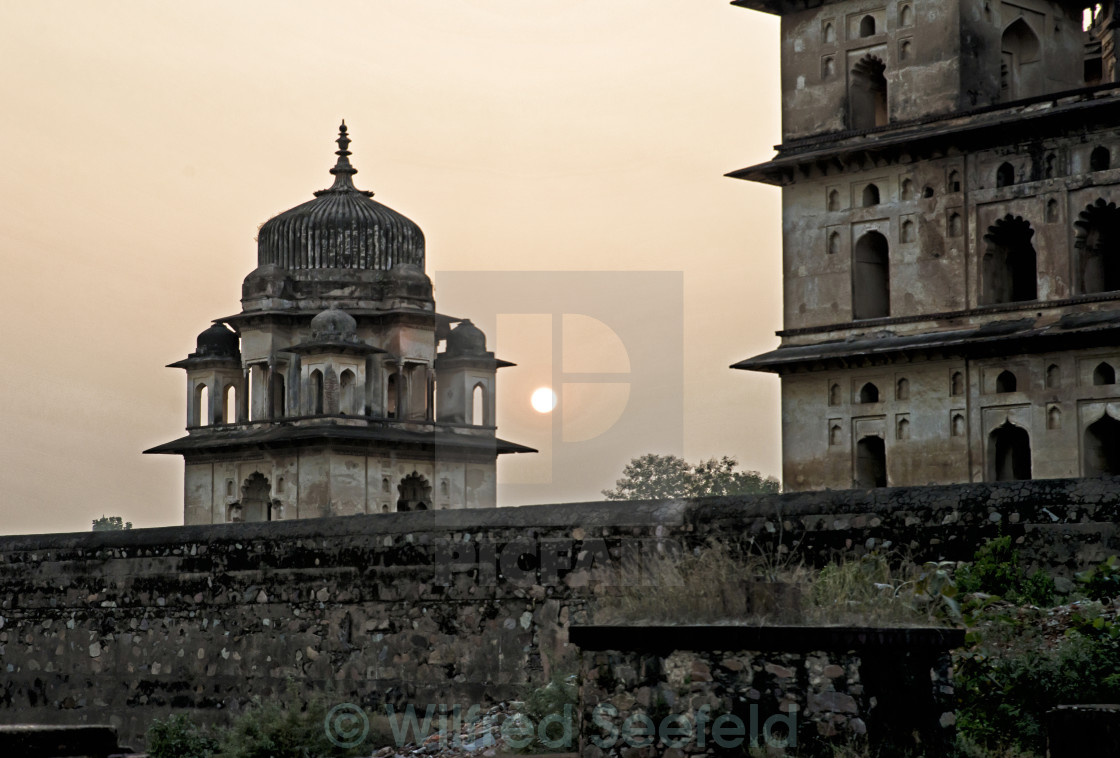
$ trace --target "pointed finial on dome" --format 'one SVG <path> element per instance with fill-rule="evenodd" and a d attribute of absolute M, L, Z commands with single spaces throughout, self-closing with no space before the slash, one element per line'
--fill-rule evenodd
<path fill-rule="evenodd" d="M 336 153 L 338 157 L 336 164 L 329 172 L 336 177 L 333 185 L 327 190 L 314 193 L 318 195 L 324 192 L 336 192 L 357 191 L 370 197 L 374 193 L 356 190 L 352 182 L 352 176 L 358 172 L 350 163 L 348 158 L 352 153 L 347 149 L 351 141 L 348 135 L 348 129 L 343 119 L 339 128 L 339 135 L 336 141 L 339 147 Z"/>

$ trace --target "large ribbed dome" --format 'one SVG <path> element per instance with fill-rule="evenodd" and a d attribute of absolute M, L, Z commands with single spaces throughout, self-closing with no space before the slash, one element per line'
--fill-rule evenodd
<path fill-rule="evenodd" d="M 408 218 L 371 199 L 373 193 L 356 189 L 351 178 L 357 171 L 349 163 L 347 128 L 344 121 L 340 127 L 338 161 L 330 171 L 335 177 L 334 186 L 314 193 L 315 199 L 273 217 L 261 227 L 258 237 L 258 266 L 274 264 L 294 272 L 309 269 L 346 269 L 387 270 L 400 263 L 409 263 L 424 268 L 424 238 L 421 229 Z"/>

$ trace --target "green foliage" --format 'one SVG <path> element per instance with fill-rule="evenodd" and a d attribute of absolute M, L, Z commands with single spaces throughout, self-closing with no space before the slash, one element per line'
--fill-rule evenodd
<path fill-rule="evenodd" d="M 1092 569 L 1078 574 L 1075 576 L 1086 596 L 1094 600 L 1105 600 L 1120 597 L 1120 557 L 1113 555 Z"/>
<path fill-rule="evenodd" d="M 560 746 L 542 745 L 538 734 L 526 750 L 528 752 L 571 752 L 576 749 L 574 744 L 565 744 L 567 736 L 571 736 L 572 740 L 578 739 L 577 727 L 578 699 L 579 694 L 575 675 L 565 675 L 559 672 L 554 675 L 549 683 L 532 691 L 525 700 L 523 711 L 538 728 L 546 718 L 551 717 L 545 728 L 545 739 Z"/>
<path fill-rule="evenodd" d="M 1045 713 L 1058 704 L 1116 702 L 1120 695 L 1120 638 L 1107 632 L 1094 637 L 1075 631 L 1053 648 L 1035 645 L 1023 650 L 974 649 L 957 657 L 953 679 L 958 699 L 957 727 L 968 740 L 989 748 L 1013 747 L 1045 754 Z"/>
<path fill-rule="evenodd" d="M 337 747 L 328 739 L 324 723 L 328 709 L 321 699 L 315 698 L 310 702 L 293 708 L 280 701 L 255 701 L 226 728 L 212 731 L 200 728 L 184 714 L 171 715 L 166 721 L 156 720 L 149 729 L 147 737 L 150 758 L 327 758 L 362 755 L 391 742 L 392 737 L 373 727 L 362 745 L 350 750 Z M 286 698 L 298 703 L 298 696 L 290 692 Z"/>
<path fill-rule="evenodd" d="M 257 703 L 236 719 L 229 729 L 224 731 L 215 758 L 319 758 L 323 756 L 356 756 L 362 752 L 356 749 L 347 750 L 337 747 L 328 740 L 324 724 L 327 708 L 321 700 L 316 699 L 300 707 L 289 707 L 278 701 Z"/>
<path fill-rule="evenodd" d="M 1007 599 L 1013 602 L 1022 602 L 1042 607 L 1052 605 L 1056 594 L 1053 578 L 1044 572 L 1037 571 L 1028 576 L 1021 569 L 1019 552 L 1013 548 L 1010 535 L 987 540 L 976 552 L 972 563 L 958 568 L 955 579 L 957 588 L 964 593 L 983 593 Z"/>
<path fill-rule="evenodd" d="M 217 742 L 206 732 L 200 729 L 184 714 L 173 714 L 166 720 L 157 720 L 152 723 L 147 732 L 148 752 L 150 758 L 209 758 L 217 748 Z"/>
<path fill-rule="evenodd" d="M 121 516 L 113 516 L 109 517 L 104 515 L 92 521 L 92 531 L 109 531 L 130 530 L 133 526 L 131 522 L 124 522 Z"/>
<path fill-rule="evenodd" d="M 756 471 L 739 471 L 737 459 L 731 457 L 713 458 L 693 465 L 676 456 L 668 455 L 647 454 L 633 459 L 624 467 L 622 479 L 617 480 L 615 489 L 601 491 L 605 498 L 612 500 L 662 499 L 722 495 L 777 493 L 780 489 L 779 482 L 773 478 L 767 478 Z"/>

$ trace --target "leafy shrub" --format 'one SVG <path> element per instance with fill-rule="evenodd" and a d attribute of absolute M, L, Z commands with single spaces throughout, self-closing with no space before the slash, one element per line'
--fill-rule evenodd
<path fill-rule="evenodd" d="M 1092 569 L 1075 575 L 1087 597 L 1094 600 L 1105 600 L 1120 597 L 1120 557 L 1113 555 Z"/>
<path fill-rule="evenodd" d="M 207 733 L 202 730 L 185 714 L 172 714 L 167 720 L 155 720 L 147 731 L 148 753 L 151 758 L 209 758 L 217 748 L 217 742 Z"/>
<path fill-rule="evenodd" d="M 1120 625 L 1101 617 L 1099 606 L 1082 608 L 1065 638 L 1051 648 L 1024 624 L 1008 629 L 1014 642 L 976 648 L 955 656 L 954 683 L 958 699 L 957 726 L 966 739 L 987 748 L 1008 747 L 1045 754 L 1045 713 L 1058 704 L 1116 702 L 1120 696 Z"/>
<path fill-rule="evenodd" d="M 1013 548 L 1010 535 L 987 540 L 976 552 L 972 563 L 962 566 L 957 570 L 955 578 L 957 588 L 964 593 L 982 593 L 999 596 L 1013 602 L 1022 602 L 1040 606 L 1049 606 L 1054 603 L 1056 592 L 1053 578 L 1043 571 L 1037 571 L 1028 576 L 1021 569 L 1019 552 Z"/>
<path fill-rule="evenodd" d="M 524 701 L 523 710 L 538 730 L 537 735 L 526 750 L 532 752 L 571 752 L 577 749 L 575 745 L 562 744 L 569 735 L 576 740 L 576 715 L 578 711 L 578 689 L 575 675 L 564 675 L 558 672 L 554 675 L 549 683 L 532 691 Z M 552 717 L 545 727 L 544 738 L 554 744 L 550 745 L 541 744 L 539 728 L 542 722 L 548 717 Z"/>

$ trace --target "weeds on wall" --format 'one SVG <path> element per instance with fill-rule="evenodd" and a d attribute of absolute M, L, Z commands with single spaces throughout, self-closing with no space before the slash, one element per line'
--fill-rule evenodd
<path fill-rule="evenodd" d="M 317 698 L 305 703 L 293 693 L 283 700 L 255 701 L 226 728 L 202 728 L 184 714 L 173 714 L 166 719 L 154 721 L 147 732 L 148 754 L 151 758 L 338 758 L 370 754 L 370 745 L 378 746 L 391 744 L 392 738 L 387 729 L 380 733 L 377 723 L 371 723 L 371 732 L 361 747 L 350 749 L 340 748 L 328 740 L 323 725 L 328 710 L 324 700 Z"/>
<path fill-rule="evenodd" d="M 662 554 L 623 566 L 621 587 L 598 601 L 592 612 L 595 623 L 702 623 L 908 626 L 952 623 L 959 618 L 951 563 L 929 563 L 918 566 L 876 555 L 839 561 L 819 570 L 792 563 L 784 555 L 776 559 L 743 550 L 735 551 L 724 542 L 713 542 L 700 549 L 681 554 Z"/>
<path fill-rule="evenodd" d="M 1041 572 L 1025 573 L 1009 536 L 990 540 L 978 549 L 972 562 L 957 571 L 957 583 L 966 595 L 961 607 L 969 626 L 968 648 L 954 652 L 954 684 L 958 700 L 957 728 L 967 756 L 1041 756 L 1046 754 L 1045 712 L 1061 704 L 1120 702 L 1120 608 L 1115 601 L 1120 595 L 1120 559 L 1113 557 L 1080 576 L 1072 597 L 1059 597 L 1051 577 Z"/>

